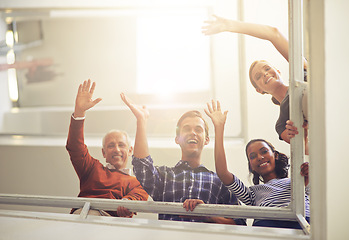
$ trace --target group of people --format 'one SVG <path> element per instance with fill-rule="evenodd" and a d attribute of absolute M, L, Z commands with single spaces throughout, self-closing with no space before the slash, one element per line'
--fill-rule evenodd
<path fill-rule="evenodd" d="M 104 135 L 102 151 L 103 156 L 106 160 L 106 166 L 90 155 L 84 141 L 84 124 L 86 112 L 100 102 L 102 98 L 92 99 L 96 84 L 88 80 L 80 84 L 76 98 L 74 114 L 72 114 L 66 147 L 70 155 L 71 161 L 80 180 L 80 190 L 79 197 L 137 200 L 146 201 L 149 196 L 155 201 L 183 203 L 183 207 L 188 211 L 193 211 L 198 204 L 227 204 L 238 205 L 242 202 L 247 205 L 271 207 L 287 207 L 291 200 L 291 181 L 288 176 L 289 158 L 284 154 L 277 151 L 272 144 L 263 139 L 254 139 L 247 143 L 245 150 L 248 162 L 249 171 L 253 177 L 253 186 L 248 187 L 234 174 L 228 171 L 224 147 L 224 129 L 228 112 L 221 109 L 220 101 L 211 100 L 204 111 L 213 123 L 215 136 L 214 152 L 216 173 L 206 168 L 201 162 L 202 150 L 210 141 L 208 125 L 200 112 L 195 110 L 184 113 L 177 122 L 175 142 L 181 147 L 181 158 L 174 167 L 162 166 L 155 166 L 149 151 L 147 139 L 147 123 L 150 113 L 146 107 L 134 104 L 124 93 L 120 94 L 122 100 L 132 112 L 136 119 L 136 132 L 134 146 L 131 145 L 128 134 L 123 131 L 113 130 Z M 287 142 L 298 133 L 297 129 L 289 119 L 288 98 L 288 88 L 282 81 L 279 71 L 265 61 L 254 61 L 250 68 L 250 80 L 256 91 L 263 94 L 267 93 L 272 95 L 275 102 L 280 103 L 280 117 L 276 125 L 276 129 L 281 139 Z M 230 20 L 215 16 L 214 21 L 207 21 L 203 29 L 204 35 L 210 35 L 228 31 L 229 32 L 245 34 L 270 41 L 281 54 L 288 60 L 288 41 L 277 29 L 273 27 Z M 246 225 L 245 219 L 239 218 L 234 219 L 222 217 L 196 217 L 165 214 L 159 214 L 158 219 L 163 220 L 188 221 Z M 259 226 L 294 228 L 301 228 L 297 221 L 287 221 L 255 219 L 252 225 Z M 126 217 L 131 217 L 136 213 L 129 211 L 126 207 L 119 206 L 115 212 L 99 210 L 90 210 L 90 214 L 105 216 Z M 301 167 L 300 175 L 304 176 L 305 186 L 305 202 L 306 218 L 309 222 L 309 166 L 305 162 Z M 127 160 L 131 155 L 135 178 L 126 168 Z M 82 209 L 72 209 L 72 213 L 79 213 Z M 304 59 L 304 68 L 306 71 L 306 63 Z"/>

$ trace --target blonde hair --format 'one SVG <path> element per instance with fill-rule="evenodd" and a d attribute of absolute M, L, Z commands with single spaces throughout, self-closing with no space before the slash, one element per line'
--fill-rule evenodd
<path fill-rule="evenodd" d="M 256 64 L 260 62 L 264 62 L 269 64 L 270 63 L 265 60 L 258 60 L 254 61 L 251 65 L 249 69 L 249 76 L 251 84 L 253 85 L 255 89 L 258 89 L 258 87 L 254 80 L 253 81 L 252 75 L 252 71 Z M 280 105 L 280 103 L 276 98 L 272 97 L 271 100 L 275 105 Z M 268 93 L 263 91 L 261 94 L 267 94 L 265 93 L 269 94 Z"/>
<path fill-rule="evenodd" d="M 252 71 L 256 64 L 261 61 L 265 61 L 263 60 L 258 60 L 254 61 L 251 65 L 249 69 L 249 76 L 251 84 L 257 89 L 258 89 L 258 87 L 254 81 L 252 77 Z"/>

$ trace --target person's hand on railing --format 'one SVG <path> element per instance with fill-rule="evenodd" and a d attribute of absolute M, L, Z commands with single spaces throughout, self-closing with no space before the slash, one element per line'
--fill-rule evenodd
<path fill-rule="evenodd" d="M 302 164 L 301 167 L 301 174 L 304 178 L 305 187 L 306 186 L 307 186 L 309 182 L 309 162 L 306 162 Z"/>
<path fill-rule="evenodd" d="M 119 206 L 117 209 L 117 215 L 120 217 L 131 218 L 134 216 L 132 215 L 137 215 L 137 213 L 129 211 L 130 210 L 122 206 Z"/>
<path fill-rule="evenodd" d="M 185 208 L 187 212 L 188 211 L 193 211 L 198 204 L 204 204 L 204 202 L 202 200 L 198 199 L 186 199 L 183 204 L 183 208 Z"/>
<path fill-rule="evenodd" d="M 211 223 L 230 224 L 236 225 L 234 219 L 222 217 L 217 217 L 199 216 L 181 216 L 179 217 L 186 218 L 187 218 L 199 220 L 203 220 L 204 222 Z M 194 211 L 195 207 L 200 204 L 205 204 L 204 201 L 203 201 L 199 199 L 186 199 L 183 204 L 183 208 L 185 208 L 187 212 L 188 211 Z"/>
<path fill-rule="evenodd" d="M 185 208 L 187 212 L 188 211 L 194 211 L 195 207 L 200 204 L 205 204 L 204 201 L 203 201 L 199 199 L 186 199 L 183 203 L 183 208 Z M 204 221 L 208 222 L 209 217 L 201 216 L 195 216 L 181 215 L 180 217 L 184 218 L 200 220 L 204 220 Z"/>

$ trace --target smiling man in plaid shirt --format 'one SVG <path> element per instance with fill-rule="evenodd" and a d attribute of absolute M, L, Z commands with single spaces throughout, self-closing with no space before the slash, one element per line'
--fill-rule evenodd
<path fill-rule="evenodd" d="M 134 152 L 132 163 L 134 168 L 134 172 L 138 180 L 154 201 L 171 202 L 182 202 L 187 211 L 192 211 L 197 204 L 239 204 L 237 198 L 229 192 L 220 180 L 217 174 L 207 169 L 201 162 L 201 154 L 204 146 L 209 144 L 208 127 L 206 122 L 198 111 L 190 111 L 182 115 L 177 124 L 176 135 L 175 142 L 181 146 L 182 158 L 174 167 L 160 166 L 153 166 L 153 161 L 149 153 L 146 133 L 147 121 L 149 116 L 149 112 L 145 106 L 141 107 L 134 104 L 123 94 L 120 95 L 125 104 L 131 109 L 137 120 L 137 128 L 135 141 Z M 159 214 L 159 220 L 167 220 L 220 223 L 245 225 L 244 219 L 233 219 L 221 217 L 186 217 L 177 215 Z"/>

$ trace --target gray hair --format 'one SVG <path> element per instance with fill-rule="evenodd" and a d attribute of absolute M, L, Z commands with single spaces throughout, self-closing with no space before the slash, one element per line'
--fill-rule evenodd
<path fill-rule="evenodd" d="M 111 130 L 105 134 L 102 140 L 102 145 L 104 150 L 105 145 L 105 141 L 107 136 L 112 133 L 119 133 L 123 134 L 126 138 L 126 140 L 129 146 L 131 146 L 131 141 L 129 136 L 127 132 L 125 131 L 113 129 L 114 130 Z"/>

